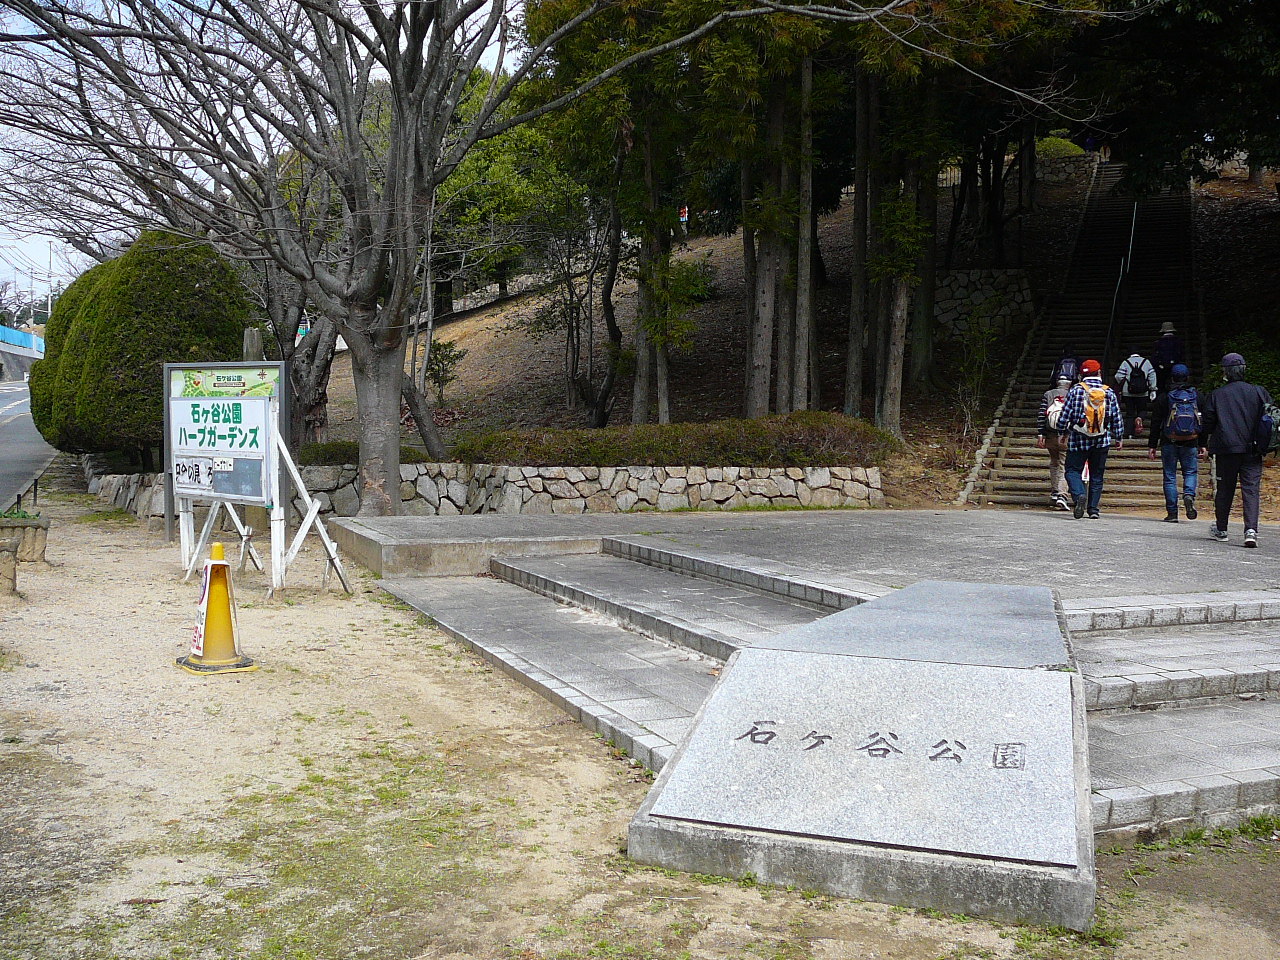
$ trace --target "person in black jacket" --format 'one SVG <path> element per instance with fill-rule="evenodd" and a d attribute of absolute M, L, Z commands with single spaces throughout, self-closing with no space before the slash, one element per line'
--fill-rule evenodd
<path fill-rule="evenodd" d="M 1233 352 L 1222 357 L 1224 384 L 1204 399 L 1202 436 L 1210 452 L 1215 458 L 1215 520 L 1209 536 L 1220 542 L 1228 541 L 1227 527 L 1237 487 L 1240 487 L 1245 529 L 1244 547 L 1256 547 L 1260 502 L 1260 487 L 1262 471 L 1262 453 L 1255 450 L 1255 436 L 1266 404 L 1273 401 L 1266 389 L 1245 381 L 1245 361 L 1241 355 Z"/>

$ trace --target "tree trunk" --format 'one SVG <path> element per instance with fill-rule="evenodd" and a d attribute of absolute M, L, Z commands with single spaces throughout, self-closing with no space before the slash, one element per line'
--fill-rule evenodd
<path fill-rule="evenodd" d="M 609 339 L 608 350 L 608 364 L 604 380 L 596 391 L 589 412 L 589 425 L 600 429 L 607 426 L 612 409 L 614 391 L 622 357 L 622 333 L 617 323 L 613 296 L 620 263 L 622 227 L 617 195 L 618 176 L 615 176 L 615 188 L 610 199 L 606 265 L 601 287 L 601 310 Z M 619 176 L 622 166 L 621 153 L 615 171 Z"/>
<path fill-rule="evenodd" d="M 752 224 L 751 209 L 754 192 L 753 166 L 750 159 L 743 158 L 740 169 L 740 213 L 742 224 L 742 246 L 744 277 L 744 288 L 747 293 L 746 302 L 746 322 L 744 331 L 747 342 L 744 367 L 744 394 L 749 390 L 752 366 L 752 351 L 749 339 L 754 335 L 756 323 L 756 281 L 757 265 L 756 232 Z"/>
<path fill-rule="evenodd" d="M 935 303 L 937 266 L 938 162 L 934 159 L 926 165 L 922 177 L 919 194 L 919 211 L 926 228 L 924 243 L 917 266 L 919 282 L 914 291 L 914 313 L 912 323 L 910 380 L 921 387 L 926 386 L 932 376 L 934 361 L 933 348 L 935 336 Z"/>
<path fill-rule="evenodd" d="M 778 252 L 782 258 L 777 271 L 777 279 L 775 337 L 777 347 L 775 355 L 775 413 L 784 414 L 794 409 L 792 392 L 795 369 L 799 362 L 796 339 L 796 254 L 797 246 L 795 237 L 789 232 L 779 236 Z M 788 158 L 780 163 L 780 199 L 789 205 L 793 193 L 795 176 L 791 162 Z"/>
<path fill-rule="evenodd" d="M 382 348 L 367 336 L 353 335 L 347 337 L 352 352 L 352 371 L 359 412 L 360 460 L 357 481 L 360 500 L 359 516 L 393 515 L 399 512 L 399 482 L 400 444 L 399 417 L 406 344 L 403 338 L 389 348 Z M 356 331 L 372 329 L 373 323 L 367 321 L 352 324 Z"/>
<path fill-rule="evenodd" d="M 811 105 L 812 95 L 812 59 L 807 57 L 802 62 L 801 90 L 799 197 L 796 273 L 794 374 L 792 386 L 791 409 L 807 409 L 810 405 L 812 350 L 814 343 L 813 285 L 813 129 Z"/>
<path fill-rule="evenodd" d="M 1265 166 L 1250 162 L 1248 169 L 1248 182 L 1251 186 L 1260 187 L 1264 185 L 1264 175 L 1267 169 Z"/>
<path fill-rule="evenodd" d="M 431 407 L 426 394 L 418 388 L 411 378 L 406 376 L 402 381 L 401 397 L 408 406 L 424 446 L 430 456 L 438 462 L 448 461 L 449 457 L 448 451 L 435 425 Z"/>
<path fill-rule="evenodd" d="M 319 317 L 309 332 L 291 353 L 288 366 L 291 390 L 289 448 L 296 455 L 303 444 L 324 441 L 327 427 L 327 390 L 338 333 L 336 325 L 329 318 Z"/>
<path fill-rule="evenodd" d="M 658 346 L 655 350 L 655 357 L 657 396 L 657 412 L 659 424 L 667 424 L 671 423 L 668 369 L 668 353 L 665 346 Z"/>
<path fill-rule="evenodd" d="M 907 278 L 895 278 L 888 284 L 891 289 L 889 324 L 886 355 L 878 406 L 877 427 L 902 440 L 901 417 L 903 363 L 910 288 Z"/>
<path fill-rule="evenodd" d="M 880 123 L 880 85 L 878 79 L 873 77 L 869 88 L 868 135 L 869 173 L 868 182 L 868 259 L 871 263 L 880 252 L 882 241 L 879 209 L 889 175 L 881 146 Z M 868 388 L 873 397 L 879 397 L 883 363 L 888 292 L 886 281 L 871 281 L 868 291 Z"/>
<path fill-rule="evenodd" d="M 856 80 L 853 221 L 853 248 L 851 258 L 851 284 L 843 411 L 848 416 L 861 417 L 867 301 L 867 270 L 869 159 L 869 82 L 865 70 L 859 69 Z"/>
<path fill-rule="evenodd" d="M 757 248 L 755 325 L 751 336 L 751 360 L 746 401 L 746 417 L 751 418 L 766 416 L 769 412 L 774 332 L 778 306 L 778 295 L 783 279 L 781 275 L 786 244 L 776 230 L 777 208 L 782 198 L 782 144 L 785 125 L 785 93 L 781 84 L 774 84 L 769 94 L 766 156 L 772 170 L 764 186 L 761 202 L 767 216 L 765 229 L 760 232 Z"/>

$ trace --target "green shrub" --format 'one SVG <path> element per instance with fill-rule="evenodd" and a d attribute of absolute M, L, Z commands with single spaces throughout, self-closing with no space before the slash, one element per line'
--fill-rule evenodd
<path fill-rule="evenodd" d="M 80 275 L 58 298 L 45 330 L 45 357 L 31 366 L 31 419 L 47 442 L 61 449 L 71 449 L 69 434 L 73 432 L 69 419 L 73 416 L 83 355 L 83 333 L 74 333 L 77 319 L 97 284 L 110 270 L 109 264 L 97 264 Z M 58 403 L 64 354 L 71 346 L 77 373 L 65 382 L 63 389 L 63 402 Z"/>
<path fill-rule="evenodd" d="M 85 449 L 85 432 L 77 417 L 76 408 L 84 364 L 97 321 L 96 292 L 114 270 L 115 261 L 95 265 L 79 277 L 59 299 L 54 315 L 62 329 L 54 331 L 60 338 L 60 349 L 52 372 L 46 438 L 50 444 L 65 450 L 80 451 Z"/>
<path fill-rule="evenodd" d="M 163 365 L 169 362 L 200 363 L 239 360 L 243 333 L 250 311 L 249 299 L 232 266 L 209 245 L 160 232 L 144 233 L 121 257 L 110 263 L 111 271 L 95 288 L 90 302 L 95 321 L 80 380 L 74 415 L 90 450 L 148 450 L 162 444 L 164 400 Z"/>
<path fill-rule="evenodd" d="M 899 447 L 896 440 L 865 422 L 833 413 L 808 411 L 760 419 L 662 425 L 624 426 L 590 430 L 563 430 L 541 429 L 493 432 L 463 439 L 455 448 L 455 457 L 463 462 L 534 466 L 708 465 L 713 466 L 878 466 Z"/>
<path fill-rule="evenodd" d="M 331 466 L 354 465 L 359 463 L 359 444 L 355 441 L 328 441 L 328 442 L 304 444 L 299 451 L 297 463 L 301 466 Z M 417 448 L 402 445 L 400 452 L 401 462 L 405 464 L 431 462 L 432 458 Z"/>
<path fill-rule="evenodd" d="M 1086 152 L 1079 146 L 1067 139 L 1055 136 L 1050 136 L 1038 140 L 1036 146 L 1038 159 L 1049 160 L 1082 155 Z"/>

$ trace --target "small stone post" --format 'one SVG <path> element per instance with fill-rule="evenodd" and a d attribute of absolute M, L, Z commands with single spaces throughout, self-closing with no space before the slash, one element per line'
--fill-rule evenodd
<path fill-rule="evenodd" d="M 0 540 L 0 608 L 10 605 L 21 599 L 17 589 L 17 569 L 18 565 L 17 554 L 21 539 L 15 539 Z"/>

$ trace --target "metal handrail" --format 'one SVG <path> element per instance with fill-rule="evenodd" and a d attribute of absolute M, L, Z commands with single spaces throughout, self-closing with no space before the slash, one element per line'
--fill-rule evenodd
<path fill-rule="evenodd" d="M 1122 257 L 1113 296 L 1106 337 L 1104 343 L 1103 357 L 1104 373 L 1112 369 L 1116 318 L 1122 289 L 1132 265 L 1133 250 L 1136 236 L 1136 226 L 1138 210 L 1138 202 L 1134 201 L 1130 235 L 1126 255 Z"/>

